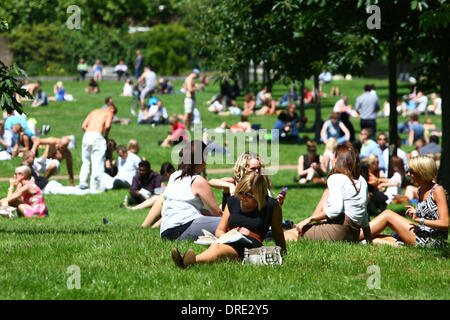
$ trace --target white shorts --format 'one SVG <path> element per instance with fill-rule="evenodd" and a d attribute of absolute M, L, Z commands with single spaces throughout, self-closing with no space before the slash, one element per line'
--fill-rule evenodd
<path fill-rule="evenodd" d="M 42 157 L 34 160 L 33 166 L 35 170 L 42 174 L 45 174 L 49 167 L 53 164 L 57 167 L 53 173 L 54 174 L 58 174 L 60 171 L 60 161 L 59 161 L 55 159 L 42 158 Z"/>
<path fill-rule="evenodd" d="M 195 107 L 195 99 L 186 97 L 184 100 L 184 108 L 185 114 L 192 114 Z"/>

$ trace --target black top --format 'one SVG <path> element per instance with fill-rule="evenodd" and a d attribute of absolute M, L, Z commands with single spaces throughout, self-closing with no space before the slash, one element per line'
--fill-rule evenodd
<path fill-rule="evenodd" d="M 153 194 L 155 189 L 161 187 L 162 177 L 162 176 L 157 173 L 153 171 L 152 170 L 147 178 L 142 177 L 138 172 L 133 178 L 132 183 L 130 189 L 130 195 L 135 196 L 136 191 L 137 191 L 143 188 L 147 190 Z"/>
<path fill-rule="evenodd" d="M 40 176 L 38 172 L 36 172 L 32 166 L 27 166 L 30 168 L 31 172 L 31 177 L 33 177 L 35 181 L 35 184 L 42 190 L 45 188 L 49 181 L 47 178 Z"/>
<path fill-rule="evenodd" d="M 314 159 L 310 159 L 308 154 L 307 154 L 305 155 L 304 156 L 304 170 L 308 169 L 311 165 L 311 164 L 315 162 L 319 165 L 320 163 L 320 155 L 316 154 L 315 158 Z"/>
<path fill-rule="evenodd" d="M 275 208 L 278 204 L 278 201 L 268 196 L 266 198 L 266 206 L 261 209 L 261 211 L 256 210 L 249 212 L 241 212 L 240 202 L 239 198 L 232 196 L 228 198 L 227 204 L 230 214 L 228 225 L 230 229 L 240 227 L 244 227 L 257 234 L 261 237 L 263 241 L 271 225 L 273 213 Z"/>
<path fill-rule="evenodd" d="M 286 123 L 289 122 L 289 123 L 295 120 L 296 121 L 298 120 L 298 116 L 296 112 L 294 112 L 294 114 L 292 116 L 287 113 L 283 112 L 278 116 L 278 119 Z"/>

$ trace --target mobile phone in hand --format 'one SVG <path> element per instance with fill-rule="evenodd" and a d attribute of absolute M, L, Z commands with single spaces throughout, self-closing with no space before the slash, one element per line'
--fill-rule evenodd
<path fill-rule="evenodd" d="M 285 195 L 287 190 L 288 190 L 288 187 L 286 187 L 278 194 L 281 195 Z"/>

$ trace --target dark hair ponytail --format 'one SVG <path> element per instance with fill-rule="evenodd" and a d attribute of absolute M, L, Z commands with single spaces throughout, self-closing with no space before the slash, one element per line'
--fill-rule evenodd
<path fill-rule="evenodd" d="M 361 172 L 361 165 L 360 161 L 359 156 L 354 149 L 351 143 L 345 143 L 336 147 L 335 156 L 336 162 L 334 167 L 330 175 L 338 173 L 346 175 L 350 180 L 355 189 L 356 192 L 359 193 L 359 191 L 356 187 L 354 180 L 359 179 Z"/>
<path fill-rule="evenodd" d="M 199 165 L 206 161 L 205 156 L 206 144 L 199 140 L 195 140 L 188 143 L 186 143 L 184 147 L 180 150 L 179 154 L 180 158 L 179 163 L 179 170 L 182 170 L 181 175 L 176 179 L 182 179 L 188 176 L 193 176 L 197 174 L 196 170 L 195 172 L 196 165 Z"/>

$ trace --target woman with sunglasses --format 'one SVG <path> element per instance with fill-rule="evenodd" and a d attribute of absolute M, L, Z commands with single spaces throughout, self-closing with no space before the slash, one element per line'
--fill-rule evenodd
<path fill-rule="evenodd" d="M 233 169 L 234 173 L 233 177 L 225 177 L 218 179 L 217 178 L 209 180 L 209 183 L 211 187 L 223 190 L 222 203 L 222 210 L 224 210 L 226 204 L 229 197 L 235 194 L 235 190 L 238 183 L 243 176 L 249 172 L 261 173 L 262 169 L 265 167 L 263 162 L 259 155 L 250 151 L 247 151 L 239 156 L 237 160 Z M 277 195 L 277 199 L 281 206 L 282 206 L 285 198 L 285 194 Z M 267 180 L 269 184 L 269 190 L 271 187 L 271 182 L 268 178 Z M 269 193 L 270 196 L 270 190 Z"/>
<path fill-rule="evenodd" d="M 389 244 L 395 246 L 405 243 L 405 244 L 418 246 L 427 245 L 445 245 L 448 237 L 449 217 L 447 201 L 448 195 L 445 189 L 441 186 L 434 182 L 437 174 L 437 167 L 435 161 L 431 158 L 424 156 L 419 156 L 408 161 L 409 172 L 412 183 L 419 186 L 419 202 L 415 208 L 407 204 L 406 214 L 416 223 L 390 210 L 385 210 L 370 222 L 370 226 L 373 243 Z M 395 236 L 384 236 L 380 234 L 388 227 L 396 232 Z M 359 239 L 362 240 L 362 234 Z"/>
<path fill-rule="evenodd" d="M 314 212 L 310 217 L 297 224 L 295 228 L 285 232 L 286 239 L 290 241 L 295 241 L 299 239 L 358 242 L 360 237 L 360 231 L 362 227 L 365 238 L 370 240 L 370 233 L 368 216 L 366 206 L 368 195 L 368 188 L 366 180 L 360 174 L 361 167 L 358 155 L 350 143 L 345 143 L 338 146 L 336 150 L 332 165 L 333 168 L 327 182 L 327 188 L 324 192 L 321 199 Z"/>
<path fill-rule="evenodd" d="M 282 228 L 282 209 L 276 200 L 268 196 L 268 183 L 266 177 L 256 172 L 250 172 L 243 177 L 239 182 L 235 191 L 235 196 L 231 196 L 228 200 L 221 220 L 215 233 L 215 237 L 219 237 L 232 229 L 236 229 L 249 240 L 251 244 L 239 242 L 224 244 L 213 244 L 205 251 L 197 255 L 191 248 L 182 256 L 176 247 L 172 249 L 172 257 L 176 265 L 180 267 L 186 267 L 191 264 L 198 263 L 213 262 L 223 258 L 243 259 L 245 248 L 254 248 L 261 247 L 266 234 L 271 226 L 273 235 L 276 244 L 282 248 L 282 252 L 286 252 L 286 246 Z"/>
<path fill-rule="evenodd" d="M 0 200 L 0 205 L 7 206 L 17 207 L 18 215 L 24 217 L 30 217 L 35 216 L 44 217 L 48 215 L 48 211 L 45 203 L 43 194 L 39 187 L 35 183 L 30 180 L 31 174 L 31 169 L 27 166 L 20 166 L 15 169 L 14 178 L 10 179 L 10 185 L 7 197 Z"/>

